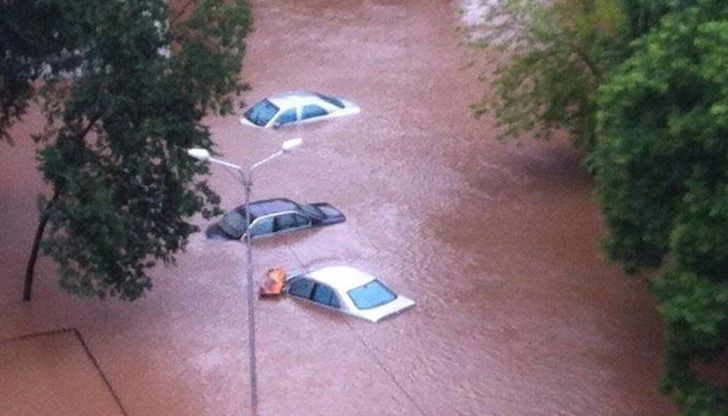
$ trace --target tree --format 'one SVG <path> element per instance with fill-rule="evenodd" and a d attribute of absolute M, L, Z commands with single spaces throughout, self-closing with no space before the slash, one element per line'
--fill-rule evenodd
<path fill-rule="evenodd" d="M 186 155 L 185 150 L 191 147 L 212 148 L 209 130 L 200 121 L 209 111 L 230 112 L 235 95 L 246 88 L 238 79 L 245 47 L 243 40 L 251 25 L 247 1 L 200 0 L 191 11 L 172 16 L 165 0 L 132 0 L 109 2 L 86 0 L 38 0 L 30 3 L 37 9 L 51 7 L 56 15 L 58 35 L 68 41 L 60 55 L 76 57 L 76 66 L 54 67 L 53 55 L 38 54 L 37 61 L 42 63 L 42 87 L 38 92 L 48 124 L 46 132 L 34 138 L 43 145 L 38 154 L 40 171 L 53 190 L 52 196 L 43 202 L 36 239 L 29 263 L 24 298 L 29 299 L 35 258 L 39 249 L 58 264 L 61 287 L 84 298 L 114 296 L 131 301 L 143 295 L 152 285 L 148 271 L 159 261 L 168 265 L 197 228 L 187 220 L 198 211 L 207 217 L 217 212 L 219 199 L 198 175 L 207 173 L 207 168 Z M 25 61 L 20 55 L 12 55 L 20 69 Z M 11 67 L 10 76 L 3 74 L 3 79 L 20 79 Z M 32 42 L 36 35 L 31 32 L 24 37 Z"/>
<path fill-rule="evenodd" d="M 482 23 L 473 30 L 486 52 L 495 58 L 488 62 L 495 67 L 492 76 L 488 70 L 483 77 L 494 90 L 471 108 L 477 116 L 488 113 L 494 115 L 499 126 L 504 128 L 499 138 L 517 137 L 524 133 L 533 133 L 535 138 L 548 138 L 556 131 L 566 131 L 578 146 L 590 149 L 595 141 L 595 122 L 596 108 L 594 98 L 597 87 L 607 79 L 611 70 L 626 56 L 628 39 L 623 32 L 625 17 L 619 0 L 602 1 L 588 0 L 558 0 L 551 2 L 536 0 L 504 0 L 489 8 Z"/>
<path fill-rule="evenodd" d="M 73 34 L 62 27 L 64 22 L 58 18 L 58 8 L 53 3 L 10 0 L 2 0 L 0 4 L 0 49 L 4 52 L 0 57 L 0 121 L 0 139 L 11 140 L 7 130 L 14 122 L 22 117 L 29 103 L 35 95 L 34 82 L 42 76 L 43 72 L 51 68 L 55 71 L 62 71 L 79 64 L 76 58 L 62 53 L 71 42 L 67 37 Z"/>
<path fill-rule="evenodd" d="M 680 10 L 695 3 L 695 0 L 621 0 L 621 6 L 628 20 L 626 28 L 631 39 L 636 39 L 647 33 L 658 24 L 662 16 L 673 11 Z"/>
<path fill-rule="evenodd" d="M 600 139 L 590 158 L 597 180 L 597 195 L 601 201 L 609 232 L 604 245 L 610 258 L 619 261 L 631 272 L 659 268 L 650 280 L 652 291 L 660 302 L 659 309 L 667 324 L 666 371 L 661 388 L 681 407 L 683 415 L 724 416 L 728 407 L 728 389 L 715 386 L 694 373 L 694 362 L 710 362 L 728 346 L 728 232 L 728 109 L 728 4 L 719 0 L 697 0 L 691 5 L 674 8 L 660 20 L 659 24 L 637 42 L 634 55 L 620 65 L 613 79 L 599 90 L 599 110 Z"/>
<path fill-rule="evenodd" d="M 469 32 L 476 40 L 475 44 L 489 54 L 488 67 L 481 78 L 488 82 L 493 91 L 485 95 L 481 101 L 470 106 L 475 115 L 493 114 L 501 130 L 498 139 L 515 138 L 529 132 L 537 139 L 548 139 L 555 131 L 567 132 L 576 146 L 590 150 L 596 142 L 596 92 L 600 85 L 608 82 L 615 67 L 631 55 L 630 43 L 646 33 L 668 12 L 692 4 L 695 0 L 557 0 L 546 2 L 539 0 L 503 0 L 496 2 L 483 0 L 484 19 Z"/>

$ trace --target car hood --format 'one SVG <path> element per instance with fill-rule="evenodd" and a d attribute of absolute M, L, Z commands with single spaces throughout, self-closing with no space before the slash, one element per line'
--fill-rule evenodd
<path fill-rule="evenodd" d="M 347 114 L 357 114 L 361 111 L 360 107 L 356 104 L 346 99 L 339 97 L 336 98 L 343 103 L 344 107 L 341 111 Z"/>
<path fill-rule="evenodd" d="M 377 322 L 386 317 L 399 313 L 415 305 L 414 301 L 398 294 L 398 297 L 393 301 L 375 308 L 367 310 L 359 310 L 358 313 L 363 318 L 373 322 Z"/>

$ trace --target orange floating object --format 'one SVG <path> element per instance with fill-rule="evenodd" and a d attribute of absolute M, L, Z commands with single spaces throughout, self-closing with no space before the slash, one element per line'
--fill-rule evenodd
<path fill-rule="evenodd" d="M 266 278 L 260 288 L 260 292 L 259 293 L 260 297 L 273 297 L 280 296 L 282 292 L 285 282 L 286 272 L 284 268 L 274 268 L 267 271 Z"/>

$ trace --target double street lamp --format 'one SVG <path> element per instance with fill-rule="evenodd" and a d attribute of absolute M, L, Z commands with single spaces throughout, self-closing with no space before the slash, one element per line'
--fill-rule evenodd
<path fill-rule="evenodd" d="M 252 174 L 254 170 L 270 160 L 294 150 L 302 144 L 302 138 L 296 138 L 285 141 L 275 153 L 255 163 L 246 169 L 234 164 L 219 159 L 213 158 L 208 150 L 200 148 L 192 148 L 187 150 L 188 155 L 201 160 L 221 165 L 232 169 L 239 174 L 239 179 L 243 185 L 246 226 L 245 239 L 247 251 L 247 297 L 249 342 L 249 359 L 251 407 L 254 415 L 258 401 L 257 392 L 256 349 L 255 332 L 253 278 L 252 249 L 250 227 L 250 212 L 249 207 L 252 188 Z"/>

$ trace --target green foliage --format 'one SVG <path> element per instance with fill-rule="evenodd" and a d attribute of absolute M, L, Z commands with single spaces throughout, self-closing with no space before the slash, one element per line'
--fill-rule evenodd
<path fill-rule="evenodd" d="M 589 159 L 597 175 L 597 194 L 602 203 L 610 234 L 604 245 L 610 258 L 621 262 L 629 272 L 635 272 L 645 267 L 662 266 L 652 280 L 652 290 L 661 303 L 659 309 L 667 324 L 667 369 L 662 388 L 680 405 L 683 415 L 725 415 L 728 408 L 728 390 L 697 379 L 690 368 L 695 360 L 708 362 L 728 347 L 728 232 L 728 110 L 728 4 L 718 0 L 699 0 L 688 6 L 672 3 L 658 25 L 636 42 L 634 55 L 621 64 L 612 80 L 599 90 L 599 110 L 600 139 Z"/>
<path fill-rule="evenodd" d="M 618 0 L 603 1 L 585 0 L 560 0 L 545 3 L 538 0 L 505 0 L 498 6 L 492 6 L 485 18 L 484 24 L 476 29 L 481 36 L 480 45 L 485 45 L 487 52 L 503 60 L 491 62 L 495 65 L 494 73 L 484 75 L 495 92 L 484 97 L 482 101 L 471 106 L 476 116 L 492 112 L 502 130 L 499 138 L 516 137 L 529 131 L 536 138 L 548 138 L 556 131 L 567 131 L 577 146 L 592 148 L 595 138 L 595 118 L 596 110 L 594 98 L 597 87 L 609 76 L 611 70 L 627 52 L 626 44 L 628 40 L 622 33 L 625 18 Z"/>
<path fill-rule="evenodd" d="M 67 53 L 79 57 L 71 75 L 54 70 L 44 74 L 44 109 L 50 128 L 37 139 L 45 145 L 37 155 L 44 178 L 53 187 L 55 195 L 48 205 L 48 232 L 41 248 L 59 264 L 61 286 L 70 292 L 86 297 L 116 296 L 128 300 L 136 299 L 152 286 L 148 272 L 157 262 L 170 263 L 177 252 L 185 247 L 189 235 L 197 228 L 186 221 L 200 210 L 205 217 L 218 213 L 219 198 L 197 175 L 207 173 L 206 166 L 187 156 L 185 150 L 192 147 L 212 148 L 210 133 L 200 120 L 210 111 L 231 111 L 233 95 L 247 88 L 239 80 L 245 38 L 251 23 L 247 1 L 202 0 L 191 15 L 168 20 L 169 12 L 165 0 L 144 0 L 101 2 L 90 0 L 45 0 L 45 4 L 52 5 L 74 43 Z"/>
<path fill-rule="evenodd" d="M 721 114 L 721 108 L 728 97 L 728 90 L 722 78 L 727 75 L 722 70 L 728 32 L 719 33 L 710 29 L 714 24 L 699 24 L 694 10 L 666 18 L 662 28 L 639 42 L 639 51 L 622 65 L 612 81 L 601 89 L 599 118 L 604 138 L 591 156 L 592 165 L 598 173 L 599 196 L 602 201 L 612 235 L 606 244 L 610 256 L 636 269 L 642 266 L 651 266 L 671 250 L 670 240 L 689 233 L 683 226 L 674 230 L 679 211 L 683 221 L 693 221 L 699 210 L 715 218 L 722 210 L 718 200 L 715 207 L 699 205 L 707 202 L 701 199 L 713 192 L 721 193 L 725 174 L 723 153 L 728 149 L 728 143 L 721 139 L 727 130 L 728 114 Z"/>
<path fill-rule="evenodd" d="M 14 122 L 22 117 L 36 92 L 33 83 L 42 77 L 44 73 L 64 71 L 78 64 L 77 58 L 64 52 L 73 41 L 73 33 L 67 30 L 65 22 L 59 18 L 58 9 L 56 3 L 45 1 L 5 0 L 0 3 L 0 52 L 0 91 L 0 139 L 11 140 L 7 130 Z"/>
<path fill-rule="evenodd" d="M 228 94 L 232 93 L 236 95 L 248 89 L 248 84 L 241 84 L 238 78 L 231 74 L 237 74 L 241 69 L 240 65 L 245 51 L 245 45 L 242 40 L 250 29 L 252 22 L 248 3 L 244 0 L 233 2 L 221 0 L 207 0 L 199 3 L 189 18 L 173 25 L 170 29 L 174 49 L 180 49 L 172 63 L 175 73 L 184 76 L 184 79 L 177 77 L 175 81 L 191 91 L 198 97 L 200 106 L 226 114 L 233 110 L 233 100 Z"/>
<path fill-rule="evenodd" d="M 660 18 L 671 11 L 679 11 L 686 7 L 694 4 L 696 0 L 622 0 L 621 5 L 627 17 L 627 28 L 630 38 L 635 39 L 640 37 L 645 34 L 659 23 Z"/>

